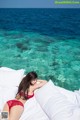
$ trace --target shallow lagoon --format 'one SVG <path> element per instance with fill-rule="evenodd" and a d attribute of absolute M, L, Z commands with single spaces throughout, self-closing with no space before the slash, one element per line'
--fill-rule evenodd
<path fill-rule="evenodd" d="M 55 84 L 71 90 L 79 89 L 80 87 L 80 9 L 63 9 L 65 10 L 59 9 L 0 9 L 0 66 L 4 66 L 13 68 L 14 69 L 19 69 L 24 68 L 26 71 L 26 73 L 33 70 L 37 72 L 40 78 L 45 79 L 47 80 L 52 79 Z"/>

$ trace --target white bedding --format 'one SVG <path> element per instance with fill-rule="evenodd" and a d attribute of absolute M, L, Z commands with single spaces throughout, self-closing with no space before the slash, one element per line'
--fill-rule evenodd
<path fill-rule="evenodd" d="M 21 120 L 49 120 L 49 118 L 48 117 L 40 106 L 36 99 L 35 100 L 35 95 L 34 97 L 30 99 L 27 101 L 26 102 L 24 106 L 24 111 L 20 119 Z M 15 97 L 15 95 L 17 91 L 17 87 L 10 87 L 12 88 L 8 87 L 0 87 L 0 109 L 2 112 L 3 107 L 6 102 L 7 101 L 11 99 L 14 99 Z"/>
<path fill-rule="evenodd" d="M 74 92 L 70 92 L 67 90 L 59 88 L 59 86 L 57 89 L 57 85 L 55 88 L 55 86 L 51 80 L 48 83 L 38 90 L 35 94 L 35 96 L 38 102 L 41 106 L 44 111 L 45 111 L 48 116 L 49 116 L 50 120 L 80 120 L 80 107 L 78 103 L 79 100 L 80 102 L 80 98 L 77 102 L 77 97 Z M 79 96 L 78 98 L 80 97 L 80 95 L 77 96 Z M 62 91 L 64 92 L 61 92 Z M 46 97 L 43 97 L 44 96 Z"/>
<path fill-rule="evenodd" d="M 49 118 L 48 117 L 40 106 L 38 102 L 36 100 L 35 95 L 34 97 L 28 100 L 25 104 L 24 111 L 20 119 L 21 120 L 49 120 Z"/>
<path fill-rule="evenodd" d="M 22 115 L 19 120 L 80 120 L 80 91 L 76 91 L 74 92 L 66 90 L 63 88 L 56 86 L 51 82 L 53 81 L 49 81 L 48 83 L 38 90 L 35 91 L 35 96 L 27 101 L 26 102 L 24 106 L 24 111 Z M 12 85 L 10 86 L 9 87 L 7 82 L 7 86 L 2 85 L 3 81 L 0 86 L 0 109 L 1 111 L 3 107 L 7 100 L 14 99 L 18 87 Z M 9 68 L 4 68 L 3 66 L 2 70 L 9 71 L 7 72 L 12 71 L 16 72 L 17 71 Z M 14 78 L 15 78 L 17 74 L 13 74 L 11 75 L 15 75 Z M 1 72 L 1 67 L 0 70 Z M 20 76 L 19 79 L 20 81 Z M 12 76 L 10 77 L 12 78 Z M 14 79 L 10 79 L 12 80 Z M 2 76 L 1 77 L 2 79 Z"/>
<path fill-rule="evenodd" d="M 6 79 L 7 85 L 6 82 L 4 87 L 4 83 L 3 85 L 4 81 L 4 79 L 2 82 L 2 74 L 1 74 L 0 78 L 1 76 L 0 80 L 1 78 L 0 91 L 0 111 L 2 111 L 3 107 L 6 102 L 7 101 L 11 99 L 14 99 L 18 89 L 17 85 L 16 83 L 14 87 L 13 84 L 13 83 L 14 82 L 10 82 L 8 86 L 8 83 L 10 79 L 13 81 L 13 77 L 16 78 L 16 75 L 19 76 L 15 73 L 17 72 L 18 73 L 20 71 L 20 73 L 22 69 L 20 70 L 16 70 L 18 71 L 12 69 L 10 68 L 9 68 L 4 67 L 0 68 L 1 73 L 3 73 L 3 75 L 5 71 L 5 75 L 6 74 L 9 75 L 9 77 L 8 75 L 9 79 L 8 81 L 6 77 Z M 40 106 L 36 99 L 35 100 L 35 95 L 34 97 L 30 99 L 25 103 L 24 107 L 24 111 L 21 117 L 20 116 L 20 120 L 49 120 L 49 118 L 48 117 Z M 6 73 L 9 73 L 10 70 L 10 73 L 14 72 L 13 73 L 13 75 L 12 73 L 10 78 L 10 76 L 10 75 Z M 20 79 L 20 75 L 19 78 L 20 82 L 21 80 Z M 11 87 L 10 85 L 12 83 Z M 24 78 L 24 75 L 23 76 Z"/>

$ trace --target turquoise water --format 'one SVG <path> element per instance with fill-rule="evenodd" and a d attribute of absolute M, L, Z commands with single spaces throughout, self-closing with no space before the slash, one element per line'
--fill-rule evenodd
<path fill-rule="evenodd" d="M 29 30 L 26 28 L 27 30 L 20 29 L 18 26 L 13 29 L 10 29 L 14 27 L 10 26 L 11 25 L 11 21 L 6 24 L 9 24 L 9 28 L 6 28 L 6 25 L 4 21 L 2 21 L 4 25 L 0 24 L 0 66 L 3 66 L 10 67 L 14 69 L 19 69 L 24 68 L 26 71 L 26 73 L 34 70 L 35 71 L 37 72 L 40 78 L 45 79 L 47 80 L 52 79 L 55 84 L 63 87 L 67 89 L 72 90 L 79 89 L 80 87 L 80 41 L 79 30 L 77 35 L 73 31 L 73 35 L 69 30 L 70 33 L 66 32 L 63 30 L 62 34 L 54 32 L 54 29 L 53 31 L 53 35 L 52 32 L 47 34 L 47 31 L 46 34 L 37 30 L 38 31 Z M 14 23 L 15 25 L 15 22 L 12 23 L 13 24 Z M 2 19 L 1 17 L 0 21 Z M 5 25 L 5 29 L 4 27 Z"/>

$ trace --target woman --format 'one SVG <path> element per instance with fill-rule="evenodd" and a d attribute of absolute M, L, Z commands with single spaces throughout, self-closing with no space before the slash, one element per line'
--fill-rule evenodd
<path fill-rule="evenodd" d="M 19 117 L 20 119 L 22 112 L 23 114 L 24 106 L 24 105 L 26 101 L 34 96 L 34 91 L 39 88 L 46 84 L 48 82 L 44 80 L 39 80 L 37 79 L 38 77 L 36 73 L 37 72 L 31 71 L 33 72 L 30 72 L 24 77 L 19 85 L 17 93 L 15 97 L 15 99 L 7 101 L 5 105 L 4 106 L 3 111 L 7 111 L 9 114 L 9 120 L 19 120 Z"/>

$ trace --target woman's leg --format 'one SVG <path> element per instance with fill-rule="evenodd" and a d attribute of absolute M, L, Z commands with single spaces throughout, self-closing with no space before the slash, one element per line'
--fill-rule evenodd
<path fill-rule="evenodd" d="M 17 105 L 15 106 L 14 106 L 10 109 L 9 120 L 19 120 L 23 112 L 24 108 L 22 106 L 18 105 Z"/>
<path fill-rule="evenodd" d="M 4 106 L 2 111 L 5 111 L 9 112 L 9 108 L 7 102 Z"/>
<path fill-rule="evenodd" d="M 8 112 L 6 117 L 10 118 L 9 117 L 9 108 L 7 103 L 6 103 L 3 108 L 2 112 L 7 112 Z M 4 116 L 2 115 L 1 115 L 2 117 Z M 4 114 L 5 114 L 6 113 L 4 113 Z"/>
<path fill-rule="evenodd" d="M 19 118 L 20 118 L 22 113 L 23 113 L 24 108 L 22 106 L 18 105 L 13 106 L 10 110 L 10 113 L 9 110 L 9 108 L 7 102 L 4 106 L 2 111 L 4 111 L 8 112 L 9 112 L 9 119 L 10 120 L 19 120 Z"/>

